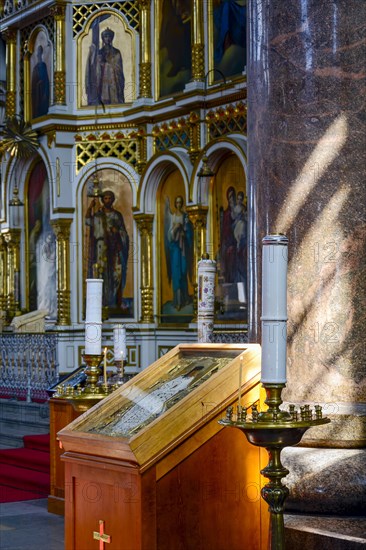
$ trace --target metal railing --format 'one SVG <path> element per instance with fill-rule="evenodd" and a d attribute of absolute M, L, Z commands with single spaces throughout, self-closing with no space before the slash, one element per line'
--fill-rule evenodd
<path fill-rule="evenodd" d="M 28 402 L 35 401 L 42 401 L 48 398 L 47 390 L 50 386 L 58 381 L 59 372 L 57 360 L 57 334 L 31 334 L 0 334 L 0 394 L 2 398 L 24 399 Z"/>

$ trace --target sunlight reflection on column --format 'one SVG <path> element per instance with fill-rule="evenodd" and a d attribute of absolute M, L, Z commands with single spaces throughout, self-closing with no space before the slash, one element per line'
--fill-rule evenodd
<path fill-rule="evenodd" d="M 341 113 L 331 125 L 317 144 L 314 150 L 305 164 L 301 172 L 292 185 L 284 203 L 277 218 L 275 226 L 277 232 L 286 234 L 296 219 L 299 212 L 309 195 L 328 167 L 339 154 L 346 141 L 348 133 L 348 123 L 345 115 Z"/>

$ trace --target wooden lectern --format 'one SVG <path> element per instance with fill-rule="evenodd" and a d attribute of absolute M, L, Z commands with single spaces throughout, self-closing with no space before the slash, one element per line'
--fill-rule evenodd
<path fill-rule="evenodd" d="M 249 407 L 259 400 L 260 346 L 232 344 L 180 344 L 58 433 L 65 450 L 63 457 L 65 464 L 65 550 L 105 549 L 110 550 L 238 550 L 249 547 L 253 550 L 264 548 L 261 535 L 261 518 L 267 518 L 267 510 L 261 510 L 260 450 L 248 443 L 240 431 L 223 428 L 218 422 L 226 413 L 226 407 L 237 403 L 240 393 L 242 405 Z"/>

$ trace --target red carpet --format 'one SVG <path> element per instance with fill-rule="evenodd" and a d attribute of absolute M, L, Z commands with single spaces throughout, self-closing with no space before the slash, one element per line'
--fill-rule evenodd
<path fill-rule="evenodd" d="M 0 450 L 0 502 L 7 502 L 27 500 L 47 497 L 49 493 L 50 478 L 49 471 L 49 434 L 45 435 L 23 436 L 24 448 Z"/>

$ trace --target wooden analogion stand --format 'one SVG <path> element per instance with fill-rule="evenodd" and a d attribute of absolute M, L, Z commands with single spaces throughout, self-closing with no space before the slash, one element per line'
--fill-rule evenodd
<path fill-rule="evenodd" d="M 206 548 L 213 550 L 241 550 L 249 546 L 253 550 L 265 549 L 267 539 L 267 508 L 260 497 L 260 449 L 249 444 L 239 430 L 225 430 L 218 422 L 225 414 L 227 407 L 237 402 L 239 392 L 242 404 L 248 408 L 259 399 L 260 346 L 229 344 L 180 344 L 58 433 L 65 450 L 62 459 L 65 463 L 65 550 L 79 550 L 104 548 L 108 550 L 183 550 Z"/>

